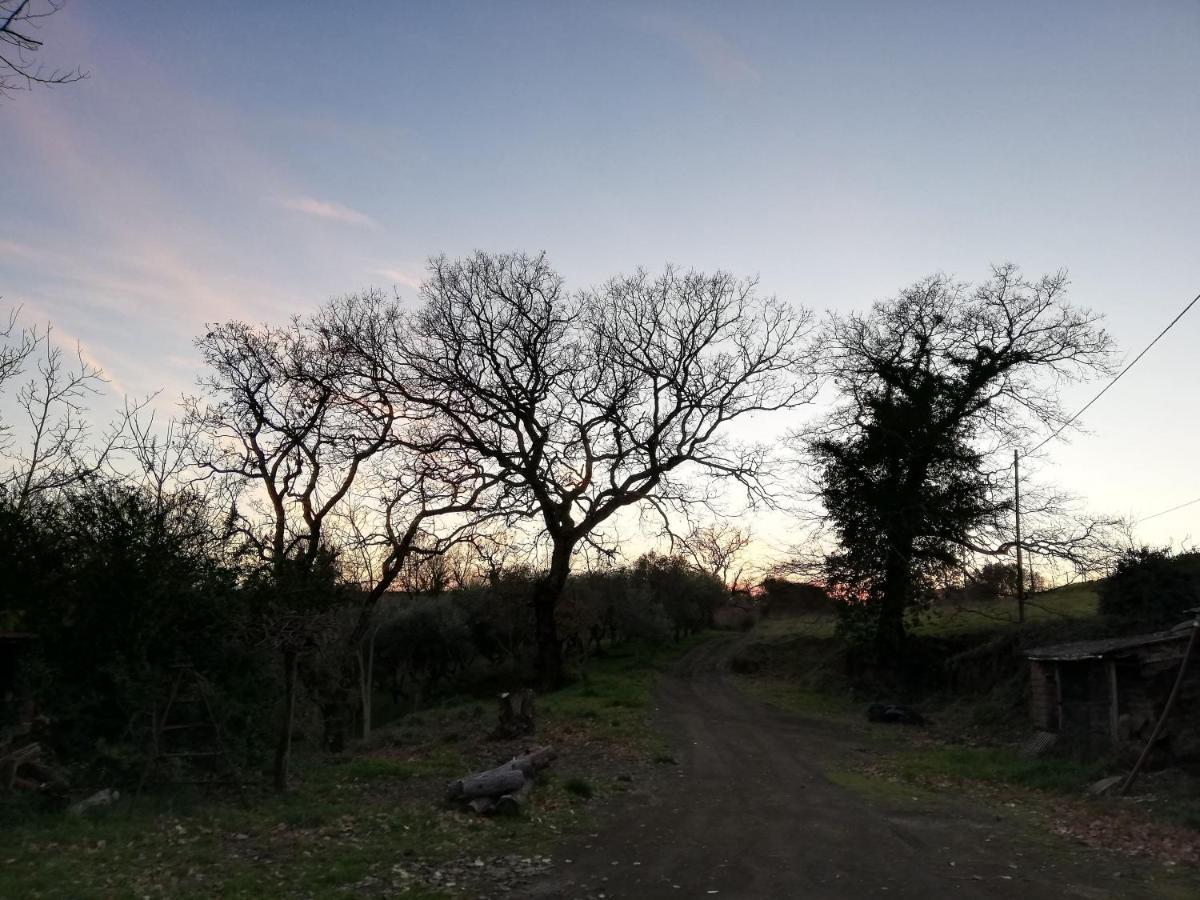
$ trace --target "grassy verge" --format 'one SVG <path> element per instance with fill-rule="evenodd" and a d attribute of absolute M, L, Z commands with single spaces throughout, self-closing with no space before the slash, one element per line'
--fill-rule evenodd
<path fill-rule="evenodd" d="M 572 685 L 539 699 L 539 710 L 553 731 L 563 732 L 582 727 L 590 739 L 622 748 L 634 757 L 653 756 L 663 748 L 662 739 L 651 727 L 649 706 L 656 677 L 689 650 L 714 636 L 714 631 L 691 636 L 677 644 L 655 647 L 636 644 L 628 644 L 607 650 L 604 656 L 592 660 Z"/>
<path fill-rule="evenodd" d="M 585 676 L 562 691 L 539 698 L 539 740 L 557 745 L 561 755 L 545 782 L 539 784 L 527 815 L 514 819 L 483 819 L 443 808 L 439 802 L 446 780 L 492 764 L 513 749 L 481 739 L 492 724 L 492 712 L 476 702 L 425 711 L 378 730 L 370 742 L 344 757 L 298 760 L 293 791 L 284 796 L 254 795 L 247 810 L 232 802 L 177 793 L 145 798 L 133 809 L 125 801 L 93 819 L 34 813 L 0 831 L 0 897 L 45 898 L 326 898 L 399 896 L 422 900 L 488 893 L 472 876 L 492 869 L 496 858 L 517 859 L 516 869 L 547 852 L 561 834 L 590 823 L 590 804 L 623 787 L 629 768 L 649 764 L 660 746 L 650 724 L 649 705 L 655 674 L 705 636 L 668 648 L 621 647 L 590 663 Z"/>
<path fill-rule="evenodd" d="M 911 698 L 933 721 L 928 730 L 867 723 L 864 712 L 868 702 L 891 699 L 884 684 L 856 694 L 845 677 L 831 627 L 811 618 L 777 620 L 754 633 L 754 642 L 742 650 L 742 662 L 751 670 L 734 676 L 735 683 L 750 696 L 801 716 L 832 722 L 855 735 L 869 751 L 851 760 L 830 760 L 829 777 L 851 790 L 897 807 L 915 803 L 926 809 L 968 795 L 980 802 L 1023 815 L 1040 830 L 1096 847 L 1155 857 L 1166 864 L 1200 864 L 1200 778 L 1177 770 L 1147 775 L 1130 799 L 1088 797 L 1085 789 L 1100 778 L 1124 771 L 1110 760 L 1082 761 L 1061 757 L 1024 758 L 1015 748 L 1031 732 L 1025 713 L 1026 687 L 1019 666 L 996 667 L 996 680 L 989 685 L 985 676 L 972 683 L 974 690 L 957 693 L 948 689 Z M 1086 585 L 1038 595 L 1039 606 L 1025 632 L 1034 641 L 1056 632 L 1070 632 L 1076 620 L 1083 629 L 1097 627 L 1094 592 Z M 923 626 L 924 635 L 960 652 L 963 646 L 996 644 L 1004 654 L 1015 650 L 998 642 L 1013 634 L 1016 626 L 997 623 L 980 628 L 977 618 L 969 629 L 964 622 L 932 621 Z"/>
<path fill-rule="evenodd" d="M 1107 765 L 1103 762 L 1084 763 L 1075 760 L 1051 757 L 1026 758 L 1007 748 L 930 745 L 900 751 L 889 760 L 890 768 L 906 780 L 914 782 L 941 782 L 949 784 L 956 780 L 969 780 L 998 785 L 1009 785 L 1055 793 L 1078 794 L 1088 785 L 1107 773 Z"/>

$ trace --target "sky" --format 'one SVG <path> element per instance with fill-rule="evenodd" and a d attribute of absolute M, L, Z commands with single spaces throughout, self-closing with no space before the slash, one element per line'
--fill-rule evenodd
<path fill-rule="evenodd" d="M 1132 359 L 1200 289 L 1200 2 L 816 3 L 637 3 L 163 2 L 72 0 L 40 29 L 44 62 L 88 70 L 86 82 L 0 99 L 0 303 L 54 327 L 108 373 L 114 394 L 159 391 L 164 411 L 192 385 L 199 363 L 191 341 L 209 321 L 275 321 L 312 310 L 329 297 L 379 285 L 413 298 L 427 256 L 485 250 L 545 251 L 571 286 L 584 287 L 640 266 L 677 265 L 758 276 L 762 292 L 818 310 L 859 310 L 934 271 L 979 281 L 993 263 L 1015 261 L 1030 275 L 1069 269 L 1072 300 L 1102 313 L 1125 358 Z M 1141 518 L 1200 496 L 1200 305 L 1084 417 L 1085 433 L 1051 445 L 1036 475 L 1072 490 L 1098 511 Z M 1200 503 L 1140 525 L 1142 540 L 1158 543 L 1200 540 Z M 1099 385 L 1067 388 L 1066 406 L 1082 406 Z"/>

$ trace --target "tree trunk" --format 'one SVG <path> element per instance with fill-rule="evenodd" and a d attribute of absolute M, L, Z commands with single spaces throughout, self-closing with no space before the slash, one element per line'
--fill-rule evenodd
<path fill-rule="evenodd" d="M 533 595 L 533 604 L 535 617 L 536 667 L 544 690 L 554 690 L 561 686 L 563 681 L 563 662 L 562 647 L 558 635 L 555 615 L 557 606 L 564 590 L 569 573 L 569 567 L 572 545 L 555 543 L 550 568 L 535 584 Z"/>
<path fill-rule="evenodd" d="M 286 792 L 288 784 L 288 775 L 295 707 L 298 655 L 295 649 L 284 649 L 283 655 L 285 686 L 285 703 L 282 723 L 274 759 L 273 776 L 275 791 Z"/>
<path fill-rule="evenodd" d="M 904 616 L 910 601 L 911 583 L 910 563 L 912 542 L 907 536 L 897 536 L 891 540 L 886 561 L 880 611 L 876 635 L 876 641 L 882 662 L 899 662 L 898 655 L 902 650 L 906 635 Z"/>
<path fill-rule="evenodd" d="M 365 640 L 365 648 L 363 642 L 359 643 L 356 650 L 356 657 L 358 664 L 361 707 L 361 738 L 364 742 L 370 738 L 372 729 L 373 673 L 375 641 L 379 629 L 377 625 L 370 629 Z"/>

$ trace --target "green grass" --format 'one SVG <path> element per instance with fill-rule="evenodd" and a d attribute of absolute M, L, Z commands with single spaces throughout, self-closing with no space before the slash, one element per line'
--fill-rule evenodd
<path fill-rule="evenodd" d="M 792 680 L 772 675 L 743 674 L 733 676 L 733 682 L 743 692 L 773 706 L 799 715 L 848 723 L 852 721 L 856 723 L 862 719 L 861 706 L 849 693 L 838 693 L 816 690 Z"/>
<path fill-rule="evenodd" d="M 210 801 L 183 813 L 155 809 L 155 798 L 146 798 L 133 810 L 126 804 L 97 819 L 37 816 L 0 834 L 0 897 L 107 898 L 111 897 L 200 898 L 345 897 L 347 887 L 368 878 L 390 879 L 393 867 L 411 857 L 447 859 L 467 853 L 530 852 L 545 842 L 545 835 L 525 822 L 476 820 L 441 810 L 429 802 L 414 802 L 395 788 L 397 781 L 416 777 L 406 765 L 363 759 L 340 765 L 299 766 L 297 787 L 285 797 L 255 797 L 249 810 L 232 803 Z M 447 894 L 399 885 L 396 895 L 430 900 Z"/>
<path fill-rule="evenodd" d="M 591 783 L 585 779 L 575 777 L 567 780 L 564 784 L 564 790 L 570 794 L 583 799 L 591 799 L 594 795 L 595 791 Z"/>
<path fill-rule="evenodd" d="M 924 614 L 913 630 L 913 634 L 929 636 L 952 635 L 976 632 L 998 632 L 1017 625 L 1018 613 L 1015 599 L 994 602 L 974 603 L 962 608 L 950 607 L 937 607 Z M 1041 592 L 1028 597 L 1025 622 L 1032 624 L 1077 621 L 1094 619 L 1098 611 L 1098 596 L 1095 582 L 1087 581 Z M 827 638 L 835 636 L 837 616 L 829 613 L 770 617 L 761 621 L 754 629 L 756 635 L 766 641 L 792 637 Z"/>
<path fill-rule="evenodd" d="M 820 638 L 831 638 L 835 634 L 837 619 L 833 613 L 815 613 L 813 614 L 769 616 L 757 622 L 753 630 L 755 636 L 765 640 L 771 640 L 798 636 Z"/>
<path fill-rule="evenodd" d="M 914 630 L 915 634 L 931 636 L 1006 630 L 1018 625 L 1018 611 L 1015 599 L 995 602 L 972 604 L 963 608 L 942 607 L 934 609 L 924 616 Z M 1028 598 L 1026 606 L 1026 624 L 1035 624 L 1093 620 L 1098 612 L 1098 596 L 1095 582 L 1082 582 L 1034 594 Z"/>
<path fill-rule="evenodd" d="M 689 650 L 712 637 L 713 631 L 692 636 L 676 644 L 656 647 L 633 643 L 607 649 L 604 656 L 592 659 L 574 683 L 558 691 L 538 698 L 538 714 L 548 726 L 584 727 L 598 739 L 620 744 L 647 757 L 662 749 L 662 740 L 651 728 L 648 709 L 656 676 Z"/>
<path fill-rule="evenodd" d="M 127 801 L 95 818 L 81 819 L 23 809 L 4 810 L 7 817 L 22 816 L 15 824 L 0 829 L 0 897 L 87 900 L 106 898 L 246 898 L 339 898 L 383 895 L 422 900 L 447 900 L 455 894 L 426 888 L 402 873 L 416 860 L 440 864 L 453 859 L 546 853 L 561 834 L 590 824 L 585 799 L 619 789 L 613 779 L 571 767 L 565 753 L 544 785 L 535 790 L 529 814 L 513 819 L 482 819 L 440 807 L 439 799 L 445 781 L 493 763 L 461 737 L 484 734 L 494 724 L 490 707 L 471 700 L 428 710 L 379 729 L 356 756 L 296 760 L 292 791 L 283 796 L 256 794 L 247 810 L 232 801 L 177 794 L 143 798 L 132 811 Z M 621 646 L 590 662 L 585 676 L 561 691 L 538 697 L 539 728 L 546 733 L 617 745 L 648 763 L 663 746 L 651 727 L 648 709 L 655 675 L 709 634 L 667 647 Z"/>
<path fill-rule="evenodd" d="M 1014 786 L 1059 793 L 1078 794 L 1089 784 L 1106 774 L 1108 765 L 1102 761 L 1089 763 L 1054 757 L 1026 758 L 1007 748 L 971 747 L 955 745 L 921 747 L 900 752 L 890 758 L 889 765 L 902 777 L 909 781 L 950 780 L 959 779 Z"/>

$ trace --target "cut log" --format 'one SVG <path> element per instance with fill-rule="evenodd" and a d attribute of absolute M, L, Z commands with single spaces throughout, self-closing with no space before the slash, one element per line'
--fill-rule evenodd
<path fill-rule="evenodd" d="M 503 795 L 496 800 L 494 807 L 496 814 L 507 816 L 518 816 L 528 803 L 529 798 L 532 791 L 532 780 L 527 780 L 518 791 Z"/>
<path fill-rule="evenodd" d="M 446 789 L 450 800 L 466 800 L 482 797 L 496 797 L 518 790 L 525 782 L 525 775 L 518 769 L 510 768 L 507 764 L 503 767 L 451 782 Z"/>
<path fill-rule="evenodd" d="M 524 753 L 511 759 L 494 769 L 450 782 L 447 786 L 447 799 L 470 809 L 477 814 L 484 815 L 498 814 L 509 815 L 518 815 L 526 805 L 534 781 L 538 773 L 549 765 L 556 755 L 554 750 L 547 746 L 527 747 Z"/>

